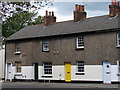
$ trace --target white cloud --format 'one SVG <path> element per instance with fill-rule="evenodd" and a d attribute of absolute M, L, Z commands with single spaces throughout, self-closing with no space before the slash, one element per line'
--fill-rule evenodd
<path fill-rule="evenodd" d="M 96 16 L 107 15 L 109 13 L 106 11 L 93 11 L 87 10 L 87 17 L 92 17 Z"/>
<path fill-rule="evenodd" d="M 72 14 L 68 16 L 64 16 L 64 14 L 59 14 L 59 10 L 58 9 L 54 7 L 49 7 L 51 8 L 43 8 L 38 11 L 38 14 L 42 16 L 46 15 L 45 14 L 46 9 L 47 10 L 50 11 L 54 11 L 54 15 L 58 18 L 57 19 L 56 21 L 59 22 L 63 21 L 72 20 L 73 18 L 72 19 Z"/>
<path fill-rule="evenodd" d="M 72 18 L 74 17 L 70 16 L 58 15 L 60 14 L 56 15 L 57 17 L 57 22 L 65 21 L 72 20 L 74 19 Z"/>

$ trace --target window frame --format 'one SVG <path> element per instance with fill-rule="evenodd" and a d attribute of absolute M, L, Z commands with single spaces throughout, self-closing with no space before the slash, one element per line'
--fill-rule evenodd
<path fill-rule="evenodd" d="M 43 76 L 52 76 L 53 72 L 53 69 L 52 62 L 44 62 L 42 63 L 43 71 Z M 51 68 L 49 68 L 45 69 L 45 66 L 48 66 L 44 64 L 51 64 Z M 52 72 L 47 74 L 46 75 L 45 70 L 48 70 L 48 73 L 50 69 L 51 71 L 49 72 Z"/>
<path fill-rule="evenodd" d="M 77 37 L 76 38 L 76 49 L 84 49 L 84 36 L 79 36 Z M 79 46 L 79 43 L 83 43 L 83 45 Z M 79 41 L 79 39 L 80 38 L 83 40 Z"/>
<path fill-rule="evenodd" d="M 21 47 L 19 43 L 15 43 L 15 54 L 20 54 L 21 52 Z"/>
<path fill-rule="evenodd" d="M 15 63 L 16 69 L 16 73 L 22 73 L 22 68 L 21 61 L 16 61 Z M 19 65 L 20 63 L 20 67 Z M 20 70 L 20 71 L 19 72 L 19 70 Z"/>
<path fill-rule="evenodd" d="M 45 52 L 49 52 L 50 50 L 49 43 L 51 43 L 47 40 L 43 40 L 42 43 L 42 51 Z M 45 48 L 45 45 L 46 41 L 48 45 L 47 44 L 47 48 Z"/>
<path fill-rule="evenodd" d="M 117 36 L 117 46 L 120 47 L 120 39 L 119 36 L 120 38 L 120 33 L 118 33 Z"/>
<path fill-rule="evenodd" d="M 77 61 L 77 73 L 85 73 L 85 64 L 84 61 Z M 81 63 L 81 65 L 78 64 L 78 63 Z M 82 71 L 79 71 L 79 69 Z M 84 64 L 82 65 L 82 64 Z M 83 71 L 82 70 L 83 69 Z M 80 69 L 81 68 L 81 69 Z"/>

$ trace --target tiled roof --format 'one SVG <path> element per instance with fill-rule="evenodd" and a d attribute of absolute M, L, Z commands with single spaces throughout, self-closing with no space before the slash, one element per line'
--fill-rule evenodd
<path fill-rule="evenodd" d="M 103 15 L 105 16 L 100 16 L 88 18 L 81 20 L 78 22 L 77 23 L 73 22 L 73 20 L 70 21 L 60 22 L 55 23 L 48 26 L 44 26 L 43 24 L 39 25 L 36 25 L 28 26 L 22 29 L 8 38 L 7 39 L 7 40 L 11 40 L 24 39 L 29 38 L 44 37 L 50 36 L 61 35 L 71 34 L 80 33 L 86 32 L 99 31 L 113 29 L 119 28 L 119 24 L 118 26 L 120 19 L 119 21 L 118 19 L 120 16 L 112 17 L 107 16 L 109 15 Z"/>

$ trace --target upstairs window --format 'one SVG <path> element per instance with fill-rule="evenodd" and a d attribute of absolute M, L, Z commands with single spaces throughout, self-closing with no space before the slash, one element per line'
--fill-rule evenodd
<path fill-rule="evenodd" d="M 50 62 L 46 62 L 44 63 L 43 64 L 43 70 L 44 68 L 43 72 L 44 70 L 44 75 L 51 75 L 52 73 L 52 63 Z"/>
<path fill-rule="evenodd" d="M 120 46 L 120 34 L 117 34 L 117 46 Z"/>
<path fill-rule="evenodd" d="M 19 73 L 21 72 L 21 62 L 15 62 L 16 66 L 16 72 Z"/>
<path fill-rule="evenodd" d="M 42 50 L 45 51 L 49 51 L 49 41 L 43 41 L 42 44 Z"/>
<path fill-rule="evenodd" d="M 15 45 L 15 54 L 20 54 L 21 52 L 21 47 L 19 43 L 18 43 L 16 44 Z"/>
<path fill-rule="evenodd" d="M 78 61 L 77 64 L 77 72 L 81 73 L 82 72 L 83 74 L 84 70 L 84 61 Z"/>
<path fill-rule="evenodd" d="M 79 36 L 78 38 L 77 36 L 76 44 L 77 42 L 76 46 L 77 44 L 77 49 L 85 48 L 84 47 L 84 37 L 83 36 Z"/>

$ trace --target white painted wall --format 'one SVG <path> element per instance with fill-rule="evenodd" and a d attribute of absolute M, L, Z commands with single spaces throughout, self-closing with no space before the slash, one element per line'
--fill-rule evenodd
<path fill-rule="evenodd" d="M 4 63 L 5 53 L 5 49 L 0 49 L 0 79 L 4 78 Z"/>
<path fill-rule="evenodd" d="M 12 80 L 14 77 L 14 75 L 18 74 L 16 75 L 20 75 L 21 76 L 16 76 L 17 79 L 34 79 L 34 67 L 32 66 L 22 66 L 22 72 L 20 73 L 16 73 L 16 67 L 14 65 L 12 68 Z"/>
<path fill-rule="evenodd" d="M 85 65 L 85 75 L 77 75 L 75 74 L 77 69 L 77 68 L 74 64 L 71 68 L 71 79 L 77 81 L 103 81 L 102 72 L 102 65 Z M 52 78 L 46 78 L 41 76 L 45 75 L 43 73 L 43 67 L 41 66 L 39 66 L 38 73 L 39 74 L 38 77 L 40 80 L 65 80 L 65 66 L 63 65 L 60 66 L 60 65 L 56 66 L 53 66 L 53 71 Z M 34 79 L 34 66 L 22 66 L 22 72 L 18 74 L 22 74 L 22 76 L 18 76 L 17 79 Z M 118 71 L 117 65 L 112 65 L 111 70 L 111 76 L 112 82 L 118 81 L 118 75 L 117 77 Z M 12 79 L 14 75 L 15 73 L 16 75 L 16 70 L 15 65 L 12 69 Z"/>
<path fill-rule="evenodd" d="M 118 74 L 117 76 L 118 72 L 118 66 L 116 65 L 112 65 L 111 68 L 111 78 L 112 82 L 114 82 L 118 81 Z"/>
<path fill-rule="evenodd" d="M 77 80 L 86 81 L 102 81 L 102 65 L 85 65 L 85 75 L 77 75 L 75 74 L 77 69 L 77 67 L 76 66 L 72 66 L 72 80 L 74 80 L 79 81 Z"/>
<path fill-rule="evenodd" d="M 102 66 L 98 65 L 85 65 L 85 75 L 76 75 L 77 66 L 76 68 L 76 66 L 72 66 L 71 69 L 71 80 L 80 81 L 80 80 L 83 81 L 102 81 Z M 53 66 L 53 75 L 52 73 L 53 78 L 44 78 L 40 76 L 43 76 L 43 71 L 42 66 L 39 66 L 39 79 L 52 80 L 65 80 L 65 69 L 64 65 L 60 66 Z"/>
<path fill-rule="evenodd" d="M 43 71 L 43 70 L 42 66 L 39 66 L 39 79 L 40 79 L 44 80 L 42 79 L 47 80 L 65 80 L 65 73 L 64 66 L 53 66 L 52 69 L 53 71 L 52 78 L 45 78 L 41 77 L 44 76 Z"/>

